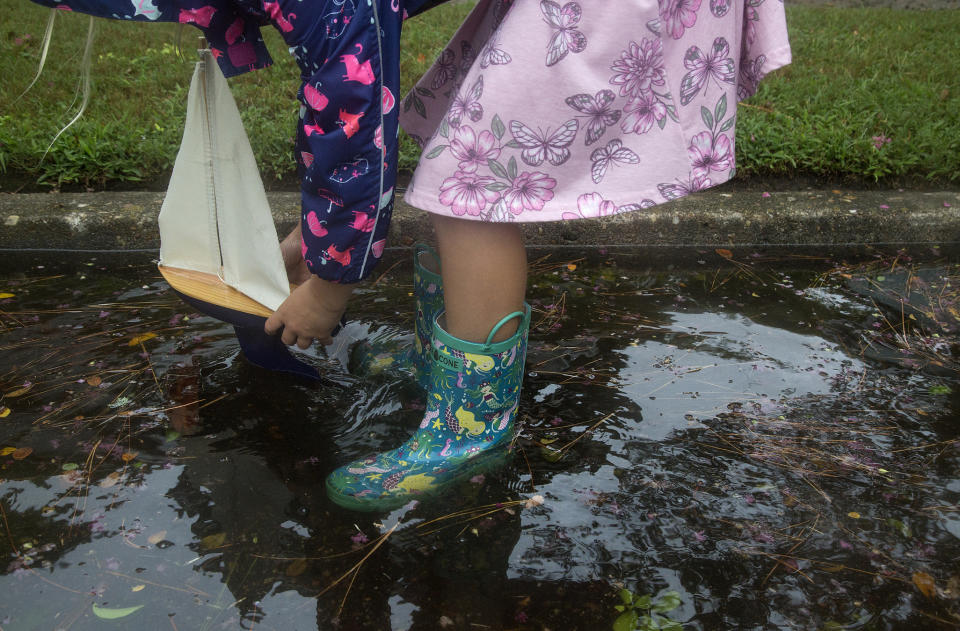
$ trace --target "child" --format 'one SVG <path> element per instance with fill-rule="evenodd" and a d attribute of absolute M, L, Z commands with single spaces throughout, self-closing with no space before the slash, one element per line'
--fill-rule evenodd
<path fill-rule="evenodd" d="M 644 209 L 726 181 L 734 174 L 734 126 L 737 100 L 751 95 L 764 73 L 790 62 L 782 0 L 582 0 L 563 3 L 550 0 L 482 0 L 404 104 L 404 128 L 424 145 L 423 156 L 404 200 L 431 213 L 439 247 L 443 298 L 441 306 L 419 280 L 430 272 L 417 264 L 418 334 L 430 323 L 428 342 L 411 350 L 416 371 L 428 367 L 426 414 L 416 434 L 397 449 L 342 466 L 327 478 L 328 493 L 335 502 L 357 509 L 386 509 L 465 475 L 512 440 L 529 322 L 529 307 L 524 304 L 526 262 L 519 222 L 598 217 Z M 317 329 L 299 328 L 310 319 L 310 309 L 294 312 L 284 304 L 274 317 L 302 335 L 321 337 L 336 323 L 335 313 L 315 318 Z"/>
<path fill-rule="evenodd" d="M 347 464 L 327 477 L 327 491 L 335 503 L 362 510 L 386 509 L 463 477 L 499 454 L 512 441 L 531 312 L 525 303 L 526 257 L 519 222 L 597 217 L 644 209 L 726 181 L 733 175 L 736 101 L 753 93 L 762 75 L 790 61 L 782 0 L 512 0 L 482 0 L 403 106 L 406 127 L 426 148 L 405 200 L 431 213 L 439 247 L 439 274 L 416 261 L 417 338 L 402 354 L 427 390 L 427 409 L 417 432 L 398 448 Z M 299 243 L 310 276 L 266 322 L 267 333 L 280 332 L 285 343 L 306 347 L 315 339 L 328 344 L 355 282 L 367 277 L 383 249 L 392 204 L 397 145 L 397 40 L 403 15 L 426 9 L 425 0 L 326 0 L 314 3 L 255 0 L 159 0 L 66 0 L 71 8 L 101 16 L 190 22 L 204 29 L 227 75 L 268 64 L 257 26 L 272 20 L 296 54 L 303 80 L 297 142 L 303 197 L 302 228 L 283 242 L 288 271 L 303 273 L 291 256 Z"/>

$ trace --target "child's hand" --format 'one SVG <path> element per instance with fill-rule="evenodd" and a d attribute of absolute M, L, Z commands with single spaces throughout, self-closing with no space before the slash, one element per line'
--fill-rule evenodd
<path fill-rule="evenodd" d="M 312 275 L 308 280 L 299 286 L 266 321 L 264 329 L 267 334 L 273 335 L 282 329 L 282 342 L 288 346 L 296 344 L 299 348 L 307 349 L 315 338 L 322 344 L 327 345 L 332 343 L 332 331 L 338 325 L 346 307 L 347 302 L 352 292 L 352 286 L 332 283 Z"/>

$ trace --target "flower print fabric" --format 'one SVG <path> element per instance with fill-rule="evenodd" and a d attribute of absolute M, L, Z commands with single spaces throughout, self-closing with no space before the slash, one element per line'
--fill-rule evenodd
<path fill-rule="evenodd" d="M 734 141 L 737 101 L 752 95 L 763 76 L 791 61 L 782 0 L 482 0 L 402 105 L 401 124 L 425 149 L 404 200 L 432 213 L 486 221 L 545 221 L 606 216 L 648 208 L 727 181 L 734 175 Z"/>

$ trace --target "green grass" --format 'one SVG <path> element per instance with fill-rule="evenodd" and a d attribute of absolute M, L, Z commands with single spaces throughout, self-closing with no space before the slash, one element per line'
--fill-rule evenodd
<path fill-rule="evenodd" d="M 935 183 L 960 182 L 960 78 L 955 63 L 960 51 L 960 10 L 915 12 L 880 9 L 850 9 L 795 7 L 787 13 L 794 59 L 793 64 L 761 83 L 760 92 L 743 107 L 738 132 L 737 155 L 741 173 L 763 176 L 800 173 L 824 177 L 856 177 L 876 181 L 910 178 Z M 876 149 L 873 138 L 881 135 L 891 141 Z"/>
<path fill-rule="evenodd" d="M 21 100 L 16 100 L 35 74 L 48 10 L 23 0 L 0 0 L 0 162 L 0 190 L 46 186 L 119 187 L 165 187 L 181 137 L 186 99 L 199 31 L 192 27 L 97 20 L 92 97 L 85 114 L 41 157 L 55 135 L 73 116 L 80 61 L 89 18 L 75 14 L 59 14 L 46 67 L 38 83 Z M 268 26 L 262 32 L 276 64 L 270 69 L 248 73 L 229 80 L 266 185 L 292 185 L 294 176 L 293 143 L 299 71 L 278 34 Z M 408 22 L 401 59 L 404 93 L 428 67 L 470 10 L 470 5 L 445 6 Z M 408 169 L 416 165 L 418 148 L 407 138 L 402 163 Z M 179 36 L 184 59 L 177 53 Z"/>
<path fill-rule="evenodd" d="M 884 183 L 910 181 L 941 185 L 960 182 L 960 89 L 955 60 L 960 51 L 960 11 L 908 12 L 886 10 L 789 7 L 788 16 L 795 62 L 762 82 L 760 92 L 741 109 L 737 148 L 740 177 L 791 176 L 845 178 Z M 23 0 L 0 0 L 0 167 L 0 190 L 43 187 L 164 187 L 179 143 L 197 30 L 190 27 L 98 21 L 92 100 L 85 115 L 40 158 L 57 131 L 71 118 L 87 17 L 60 14 L 46 70 L 37 85 L 20 100 L 16 100 L 35 72 L 47 11 Z M 293 184 L 292 144 L 298 71 L 278 35 L 268 27 L 263 31 L 277 66 L 230 80 L 267 186 Z M 404 92 L 429 65 L 470 9 L 469 3 L 441 7 L 406 23 L 401 61 Z M 409 139 L 402 139 L 400 168 L 411 169 L 417 162 L 418 150 Z M 891 139 L 878 149 L 873 146 L 875 135 Z M 186 59 L 180 59 L 176 45 L 179 32 Z"/>

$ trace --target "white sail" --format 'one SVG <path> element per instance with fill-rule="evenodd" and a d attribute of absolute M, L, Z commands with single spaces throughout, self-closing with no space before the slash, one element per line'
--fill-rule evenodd
<path fill-rule="evenodd" d="M 275 228 L 256 163 L 237 108 L 225 79 L 209 50 L 204 50 L 195 69 L 188 97 L 188 109 L 183 139 L 159 217 L 161 238 L 160 265 L 217 275 L 222 281 L 271 310 L 276 310 L 289 294 L 289 287 Z"/>

